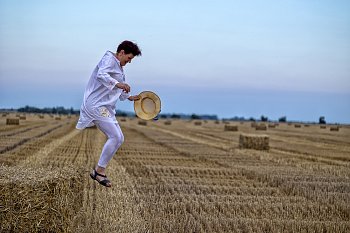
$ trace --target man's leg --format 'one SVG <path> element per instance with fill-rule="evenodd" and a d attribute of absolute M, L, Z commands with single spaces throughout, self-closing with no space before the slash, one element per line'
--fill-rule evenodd
<path fill-rule="evenodd" d="M 99 121 L 95 121 L 97 122 L 94 122 L 101 131 L 107 136 L 107 140 L 103 148 L 97 165 L 95 168 L 96 172 L 102 175 L 105 175 L 105 170 L 108 164 L 124 141 L 124 137 L 120 127 L 119 124 L 112 123 Z M 103 180 L 103 177 L 98 176 L 96 177 L 99 181 Z"/>

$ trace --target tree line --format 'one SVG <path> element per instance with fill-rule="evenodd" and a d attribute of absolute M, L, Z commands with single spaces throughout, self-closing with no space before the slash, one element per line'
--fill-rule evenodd
<path fill-rule="evenodd" d="M 46 114 L 61 114 L 65 115 L 72 114 L 79 114 L 79 110 L 74 110 L 72 107 L 67 109 L 61 106 L 57 107 L 51 107 L 39 108 L 26 105 L 28 106 L 22 107 L 17 109 L 18 112 L 27 113 L 41 113 Z"/>
<path fill-rule="evenodd" d="M 68 114 L 66 115 L 79 114 L 81 111 L 73 109 L 73 107 L 69 108 L 65 108 L 61 106 L 57 107 L 51 107 L 39 108 L 31 106 L 25 105 L 27 106 L 16 109 L 18 112 L 29 113 L 35 113 L 58 114 Z M 195 119 L 210 120 L 218 120 L 218 115 L 198 114 L 180 114 L 176 113 L 168 114 L 164 114 L 159 114 L 158 118 L 171 119 L 190 119 L 197 120 Z M 240 117 L 225 118 L 222 120 L 243 121 L 257 121 L 268 122 L 269 118 L 263 115 L 258 119 L 252 117 L 248 118 Z M 135 117 L 135 114 L 132 112 L 128 112 L 117 110 L 116 116 L 121 116 L 126 117 L 128 116 Z M 318 123 L 321 124 L 326 124 L 325 116 L 320 116 Z M 287 122 L 287 116 L 283 116 L 278 118 L 278 122 Z"/>

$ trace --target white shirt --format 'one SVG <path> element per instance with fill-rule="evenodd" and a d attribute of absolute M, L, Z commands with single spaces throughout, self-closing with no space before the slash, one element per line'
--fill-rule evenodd
<path fill-rule="evenodd" d="M 125 83 L 125 76 L 119 61 L 111 51 L 107 51 L 94 70 L 92 74 L 85 90 L 83 103 L 82 103 L 80 111 L 80 117 L 76 126 L 77 129 L 83 129 L 94 125 L 93 121 L 96 120 L 114 123 L 118 123 L 115 117 L 115 106 L 118 99 L 123 101 L 131 95 L 123 92 L 123 90 L 116 87 L 116 83 Z"/>

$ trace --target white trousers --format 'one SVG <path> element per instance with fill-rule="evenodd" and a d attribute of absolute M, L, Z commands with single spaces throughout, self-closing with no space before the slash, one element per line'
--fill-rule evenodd
<path fill-rule="evenodd" d="M 105 168 L 106 168 L 107 165 L 124 141 L 124 137 L 121 129 L 119 125 L 119 124 L 107 122 L 99 121 L 94 121 L 94 122 L 99 129 L 107 136 L 107 140 L 102 150 L 99 161 L 98 162 L 98 166 Z"/>

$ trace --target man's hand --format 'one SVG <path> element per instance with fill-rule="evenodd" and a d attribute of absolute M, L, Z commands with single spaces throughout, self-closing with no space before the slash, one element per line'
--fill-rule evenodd
<path fill-rule="evenodd" d="M 138 95 L 134 95 L 136 96 L 132 96 L 128 97 L 128 100 L 133 101 L 135 101 L 140 100 L 140 96 Z"/>
<path fill-rule="evenodd" d="M 129 93 L 130 91 L 130 86 L 128 84 L 124 83 L 118 83 L 117 82 L 116 87 L 122 89 L 125 93 Z"/>

